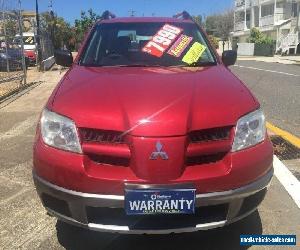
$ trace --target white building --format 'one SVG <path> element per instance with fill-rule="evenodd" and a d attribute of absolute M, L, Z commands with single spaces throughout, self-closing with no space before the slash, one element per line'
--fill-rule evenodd
<path fill-rule="evenodd" d="M 300 20 L 299 16 L 300 8 L 300 0 L 235 0 L 235 14 L 233 38 L 233 42 L 245 42 L 249 36 L 251 27 L 255 27 L 257 28 L 266 35 L 272 37 L 276 42 L 276 50 L 285 53 L 296 53 L 298 48 L 298 53 L 300 48 Z"/>

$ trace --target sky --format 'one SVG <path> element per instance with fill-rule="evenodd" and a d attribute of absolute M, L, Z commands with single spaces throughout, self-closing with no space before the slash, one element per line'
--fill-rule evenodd
<path fill-rule="evenodd" d="M 183 10 L 187 11 L 193 15 L 208 15 L 224 11 L 233 7 L 233 0 L 52 0 L 53 4 L 53 9 L 58 15 L 64 17 L 68 22 L 73 23 L 75 19 L 80 18 L 80 14 L 81 10 L 87 11 L 91 7 L 96 14 L 101 14 L 104 10 L 109 10 L 118 16 L 129 16 L 130 11 L 135 11 L 135 16 L 152 16 L 153 14 L 156 16 L 171 16 Z M 35 0 L 21 0 L 22 9 L 27 10 L 35 10 Z M 49 10 L 49 4 L 50 0 L 38 0 L 39 4 L 40 12 Z M 14 0 L 6 0 L 10 2 Z"/>

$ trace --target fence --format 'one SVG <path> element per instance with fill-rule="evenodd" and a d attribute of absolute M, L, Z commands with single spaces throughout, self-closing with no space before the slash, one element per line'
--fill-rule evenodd
<path fill-rule="evenodd" d="M 21 88 L 26 84 L 26 65 L 28 62 L 25 57 L 24 50 L 24 44 L 21 36 L 20 43 L 16 43 L 16 36 L 23 33 L 23 26 L 21 25 L 23 22 L 21 12 L 17 1 L 2 0 L 0 3 L 0 100 L 6 97 L 11 93 L 16 91 Z"/>
<path fill-rule="evenodd" d="M 21 0 L 0 0 L 0 102 L 13 93 L 15 93 L 27 87 L 32 84 L 28 77 L 37 70 L 36 65 L 37 54 L 39 50 L 41 54 L 40 70 L 48 69 L 54 59 L 49 64 L 49 59 L 53 58 L 53 48 L 49 33 L 41 28 L 39 33 L 40 35 L 40 50 L 37 49 L 36 39 L 37 37 L 36 13 L 22 10 Z"/>
<path fill-rule="evenodd" d="M 40 35 L 41 53 L 42 54 L 41 61 L 42 59 L 41 66 L 42 70 L 48 70 L 54 63 L 55 62 L 54 57 L 54 48 L 51 39 L 50 34 L 45 30 L 41 29 L 40 32 L 41 32 Z"/>

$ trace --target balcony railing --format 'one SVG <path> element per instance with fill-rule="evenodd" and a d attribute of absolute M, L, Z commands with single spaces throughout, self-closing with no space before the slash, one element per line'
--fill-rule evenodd
<path fill-rule="evenodd" d="M 274 2 L 274 0 L 260 0 L 259 4 L 260 3 L 261 4 Z"/>
<path fill-rule="evenodd" d="M 281 20 L 285 20 L 285 15 L 282 13 L 279 13 L 275 14 L 275 22 L 277 22 Z"/>
<path fill-rule="evenodd" d="M 260 27 L 267 26 L 275 25 L 274 24 L 274 15 L 268 15 L 270 16 L 265 16 L 260 18 Z"/>
<path fill-rule="evenodd" d="M 249 6 L 250 8 L 251 2 L 253 0 L 235 0 L 235 5 L 236 9 L 239 9 L 243 7 L 244 8 L 245 6 L 245 2 L 246 4 L 247 9 Z"/>
<path fill-rule="evenodd" d="M 238 22 L 234 24 L 234 30 L 237 31 L 243 31 L 245 27 L 244 21 L 240 22 Z"/>
<path fill-rule="evenodd" d="M 235 7 L 238 7 L 246 5 L 245 4 L 245 0 L 235 0 Z"/>

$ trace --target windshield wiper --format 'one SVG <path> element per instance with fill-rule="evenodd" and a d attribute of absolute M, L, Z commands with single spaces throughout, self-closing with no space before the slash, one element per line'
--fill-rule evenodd
<path fill-rule="evenodd" d="M 164 67 L 163 65 L 159 65 L 155 64 L 156 65 L 146 64 L 130 64 L 126 65 L 115 65 L 113 66 L 120 67 Z"/>
<path fill-rule="evenodd" d="M 208 61 L 210 62 L 195 62 L 191 64 L 187 65 L 187 67 L 195 67 L 206 66 L 210 66 L 217 65 L 217 64 L 216 62 L 212 62 Z"/>
<path fill-rule="evenodd" d="M 105 65 L 93 63 L 85 63 L 79 62 L 80 67 L 81 66 L 88 67 L 101 67 Z"/>

